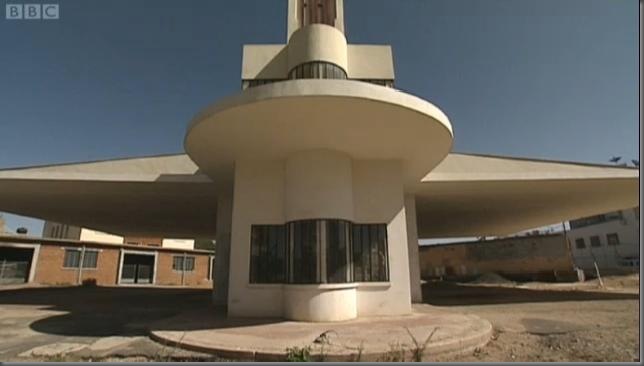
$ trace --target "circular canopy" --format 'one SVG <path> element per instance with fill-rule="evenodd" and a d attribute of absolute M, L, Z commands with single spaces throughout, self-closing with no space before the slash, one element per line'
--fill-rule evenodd
<path fill-rule="evenodd" d="M 186 151 L 198 166 L 215 181 L 226 181 L 231 179 L 233 161 L 240 159 L 283 159 L 295 152 L 314 149 L 326 149 L 344 152 L 354 159 L 394 159 L 403 161 L 405 183 L 417 182 L 437 165 L 450 152 L 453 136 L 449 120 L 439 109 L 427 101 L 394 89 L 358 81 L 305 79 L 279 82 L 246 89 L 239 94 L 212 105 L 196 116 L 190 123 L 184 142 Z"/>

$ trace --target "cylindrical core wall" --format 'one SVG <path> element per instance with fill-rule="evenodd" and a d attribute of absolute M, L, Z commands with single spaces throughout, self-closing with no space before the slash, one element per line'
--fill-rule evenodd
<path fill-rule="evenodd" d="M 307 219 L 319 219 L 323 218 L 338 219 L 353 221 L 353 207 L 352 164 L 350 157 L 343 153 L 326 150 L 312 150 L 298 153 L 293 155 L 286 160 L 285 169 L 285 222 Z"/>
<path fill-rule="evenodd" d="M 289 71 L 301 64 L 314 61 L 321 61 L 331 63 L 341 67 L 344 71 L 348 71 L 347 41 L 343 33 L 335 27 L 323 24 L 310 24 L 295 31 L 289 40 L 288 47 L 288 67 Z"/>

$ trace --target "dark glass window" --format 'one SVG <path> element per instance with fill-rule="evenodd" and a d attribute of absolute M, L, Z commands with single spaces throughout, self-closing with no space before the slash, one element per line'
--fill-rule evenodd
<path fill-rule="evenodd" d="M 607 245 L 612 246 L 619 245 L 620 241 L 619 242 L 619 237 L 617 233 L 609 233 L 611 234 L 607 234 Z"/>
<path fill-rule="evenodd" d="M 246 89 L 252 87 L 260 86 L 262 85 L 274 83 L 282 81 L 285 81 L 282 79 L 251 79 L 249 80 L 242 80 L 242 89 Z"/>
<path fill-rule="evenodd" d="M 195 261 L 195 257 L 191 256 L 183 256 L 177 255 L 179 256 L 173 256 L 173 270 L 180 271 L 193 271 L 194 269 Z"/>
<path fill-rule="evenodd" d="M 64 262 L 63 267 L 68 268 L 77 268 L 79 267 L 80 259 L 80 250 L 74 249 L 65 249 L 64 260 Z"/>
<path fill-rule="evenodd" d="M 357 282 L 370 282 L 389 281 L 386 224 L 354 224 L 352 229 L 353 263 L 353 279 Z"/>
<path fill-rule="evenodd" d="M 601 245 L 600 237 L 598 236 L 591 236 L 590 239 L 590 243 L 591 247 L 600 247 Z"/>
<path fill-rule="evenodd" d="M 83 268 L 97 268 L 98 251 L 92 250 L 86 250 L 84 254 L 83 255 Z"/>
<path fill-rule="evenodd" d="M 584 249 L 586 247 L 585 242 L 586 241 L 582 238 L 579 238 L 575 240 L 575 244 L 577 249 Z"/>
<path fill-rule="evenodd" d="M 391 88 L 393 88 L 394 84 L 394 81 L 390 79 L 359 79 L 359 81 L 370 83 L 374 84 Z"/>
<path fill-rule="evenodd" d="M 290 255 L 289 268 L 289 283 L 320 283 L 319 268 L 319 255 L 320 251 L 319 228 L 321 224 L 320 220 L 304 220 L 293 222 L 287 224 L 289 236 L 289 251 Z"/>
<path fill-rule="evenodd" d="M 289 73 L 289 79 L 347 79 L 347 74 L 341 67 L 332 63 L 320 61 L 314 61 L 301 64 L 293 68 Z"/>
<path fill-rule="evenodd" d="M 389 280 L 386 224 L 354 224 L 346 220 L 321 219 L 296 221 L 281 225 L 255 225 L 251 226 L 250 283 L 289 283 L 302 284 L 362 282 L 377 282 Z"/>
<path fill-rule="evenodd" d="M 286 265 L 286 235 L 284 225 L 253 225 L 251 229 L 251 251 L 250 274 L 250 283 L 281 283 L 285 281 Z"/>
<path fill-rule="evenodd" d="M 78 268 L 81 260 L 81 249 L 65 249 L 63 268 Z M 83 268 L 96 268 L 97 266 L 98 251 L 94 250 L 86 250 L 83 256 Z"/>
<path fill-rule="evenodd" d="M 350 266 L 350 252 L 349 248 L 350 242 L 350 223 L 342 220 L 326 220 L 326 282 L 331 283 L 342 283 L 351 282 L 349 266 Z"/>

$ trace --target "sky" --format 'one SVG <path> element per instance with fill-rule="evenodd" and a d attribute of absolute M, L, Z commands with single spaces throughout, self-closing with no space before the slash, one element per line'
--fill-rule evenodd
<path fill-rule="evenodd" d="M 349 43 L 392 44 L 397 88 L 433 102 L 450 118 L 455 136 L 453 151 L 598 163 L 606 163 L 611 156 L 621 156 L 627 161 L 639 157 L 638 82 L 638 0 L 345 0 L 345 30 Z M 203 107 L 240 89 L 241 53 L 243 43 L 285 43 L 286 31 L 286 0 L 82 0 L 59 0 L 59 20 L 0 20 L 0 169 L 22 166 L 59 163 L 183 152 L 183 139 L 188 121 Z M 25 225 L 31 234 L 41 234 L 42 221 L 4 214 L 9 230 Z"/>

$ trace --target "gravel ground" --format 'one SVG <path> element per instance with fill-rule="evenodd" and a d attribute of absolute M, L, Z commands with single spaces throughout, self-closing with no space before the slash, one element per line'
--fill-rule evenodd
<path fill-rule="evenodd" d="M 571 285 L 536 283 L 512 286 L 479 286 L 452 284 L 428 284 L 424 290 L 427 302 L 447 306 L 451 309 L 475 314 L 491 321 L 495 329 L 495 335 L 488 345 L 469 354 L 444 358 L 435 361 L 478 362 L 536 362 L 549 361 L 560 362 L 615 361 L 631 362 L 639 359 L 639 277 L 636 282 L 631 275 L 627 278 L 612 278 L 605 281 L 613 285 L 607 289 L 600 289 L 593 283 Z"/>

